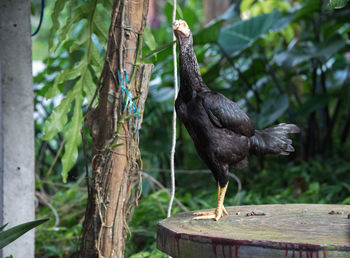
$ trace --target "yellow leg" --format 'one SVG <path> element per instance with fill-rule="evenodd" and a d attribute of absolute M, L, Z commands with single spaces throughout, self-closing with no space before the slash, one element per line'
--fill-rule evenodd
<path fill-rule="evenodd" d="M 192 219 L 198 220 L 209 219 L 215 219 L 216 221 L 220 219 L 223 215 L 224 214 L 228 215 L 227 211 L 226 210 L 223 205 L 228 183 L 227 183 L 225 187 L 221 188 L 219 184 L 218 185 L 218 195 L 217 206 L 215 210 L 209 211 L 200 211 L 193 214 L 197 216 Z"/>
<path fill-rule="evenodd" d="M 223 215 L 224 206 L 223 205 L 226 192 L 228 184 L 228 182 L 220 191 L 220 195 L 218 196 L 218 200 L 217 204 L 215 220 L 218 221 Z"/>
<path fill-rule="evenodd" d="M 199 211 L 194 213 L 194 215 L 198 216 L 202 216 L 204 215 L 206 216 L 211 214 L 215 214 L 216 210 L 211 210 L 209 211 Z M 219 183 L 218 182 L 218 186 L 217 197 L 219 198 L 221 192 L 221 188 Z M 228 213 L 223 205 L 222 210 L 223 208 L 223 213 L 226 215 L 228 215 Z"/>

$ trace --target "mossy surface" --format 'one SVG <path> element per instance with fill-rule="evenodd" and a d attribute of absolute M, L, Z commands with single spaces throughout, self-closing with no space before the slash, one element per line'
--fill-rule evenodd
<path fill-rule="evenodd" d="M 350 219 L 347 218 L 350 211 L 350 206 L 344 205 L 302 204 L 287 204 L 283 205 L 266 205 L 248 206 L 226 207 L 230 214 L 217 221 L 210 220 L 202 221 L 192 220 L 193 212 L 180 213 L 160 222 L 160 226 L 181 235 L 181 239 L 188 239 L 200 242 L 222 242 L 239 241 L 254 242 L 254 245 L 268 246 L 269 244 L 314 245 L 328 249 L 334 250 L 346 248 L 350 248 Z M 253 211 L 266 214 L 258 216 L 246 216 Z M 335 214 L 330 214 L 333 210 Z"/>

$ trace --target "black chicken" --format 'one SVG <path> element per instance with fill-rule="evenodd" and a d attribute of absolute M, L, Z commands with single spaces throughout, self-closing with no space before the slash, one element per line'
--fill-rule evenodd
<path fill-rule="evenodd" d="M 249 154 L 276 154 L 287 155 L 295 150 L 292 146 L 292 140 L 288 138 L 288 133 L 298 133 L 300 130 L 295 124 L 281 124 L 262 130 L 255 130 L 253 124 L 250 119 L 240 108 L 236 103 L 228 99 L 220 93 L 214 92 L 205 85 L 200 74 L 199 68 L 195 54 L 194 55 L 192 34 L 186 22 L 181 20 L 176 20 L 173 25 L 173 29 L 179 43 L 180 67 L 180 88 L 178 96 L 175 103 L 176 111 L 179 118 L 184 124 L 194 142 L 197 151 L 199 155 L 213 173 L 218 185 L 218 197 L 216 211 L 200 212 L 195 213 L 194 219 L 212 219 L 219 220 L 223 215 L 227 213 L 223 205 L 225 195 L 228 184 L 228 177 L 229 169 L 240 169 L 246 167 L 248 162 L 247 158 Z"/>

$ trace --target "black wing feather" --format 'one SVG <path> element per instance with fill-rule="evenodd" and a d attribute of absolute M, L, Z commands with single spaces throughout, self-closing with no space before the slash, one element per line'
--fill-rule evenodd
<path fill-rule="evenodd" d="M 225 128 L 230 130 L 236 133 L 249 137 L 253 136 L 255 132 L 255 129 L 250 119 L 240 108 L 238 104 L 228 99 L 221 94 L 213 92 L 207 92 L 203 100 L 203 105 L 210 119 L 215 126 L 221 128 Z"/>

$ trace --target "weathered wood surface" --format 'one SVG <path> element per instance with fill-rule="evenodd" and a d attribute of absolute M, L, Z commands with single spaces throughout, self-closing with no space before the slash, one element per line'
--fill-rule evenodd
<path fill-rule="evenodd" d="M 203 221 L 192 220 L 193 212 L 186 212 L 177 214 L 158 223 L 157 228 L 157 248 L 175 258 L 189 258 L 193 257 L 204 258 L 214 258 L 277 257 L 303 257 L 307 258 L 344 257 L 350 257 L 350 220 L 348 216 L 350 212 L 350 206 L 342 205 L 296 204 L 287 204 L 283 205 L 266 205 L 246 206 L 226 207 L 229 214 L 217 222 L 211 220 Z M 247 216 L 251 211 L 265 213 L 265 216 Z M 334 214 L 329 214 L 332 210 Z"/>

